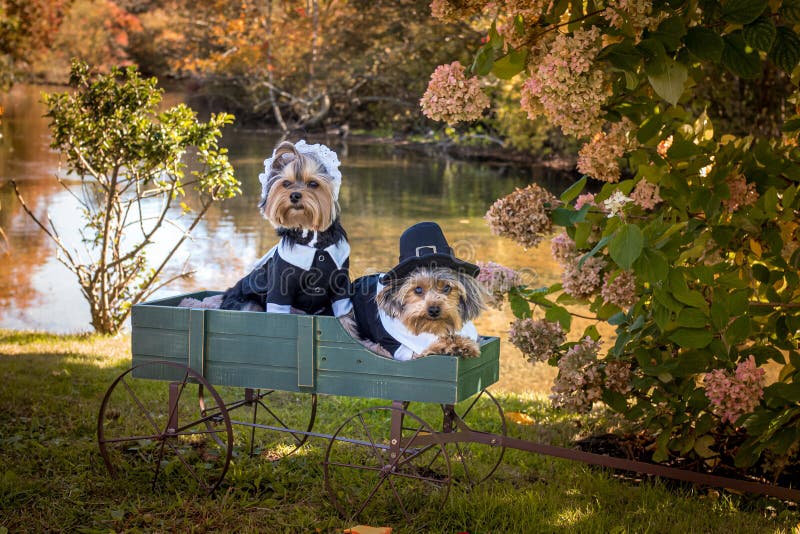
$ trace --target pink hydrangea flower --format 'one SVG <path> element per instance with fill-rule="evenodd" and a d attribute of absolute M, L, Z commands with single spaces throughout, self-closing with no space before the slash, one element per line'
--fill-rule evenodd
<path fill-rule="evenodd" d="M 604 368 L 605 374 L 605 379 L 604 384 L 605 388 L 615 391 L 622 394 L 626 394 L 633 389 L 630 383 L 631 371 L 631 363 L 622 361 L 607 361 Z"/>
<path fill-rule="evenodd" d="M 752 205 L 758 200 L 759 196 L 754 183 L 748 184 L 744 175 L 739 174 L 734 176 L 728 176 L 726 180 L 730 193 L 729 198 L 722 201 L 726 211 L 732 213 L 743 207 Z"/>
<path fill-rule="evenodd" d="M 477 77 L 465 78 L 465 68 L 460 62 L 456 61 L 450 64 L 442 65 L 437 67 L 432 75 L 427 89 L 420 102 L 424 114 L 431 119 L 451 123 L 474 120 L 481 117 L 483 110 L 489 106 L 489 98 L 481 89 Z"/>
<path fill-rule="evenodd" d="M 544 320 L 534 320 L 530 318 L 516 320 L 511 327 L 508 339 L 519 349 L 529 362 L 546 361 L 554 354 L 565 340 L 565 333 L 559 323 L 551 322 Z"/>
<path fill-rule="evenodd" d="M 542 240 L 544 235 L 550 233 L 552 226 L 549 211 L 557 205 L 558 201 L 553 195 L 536 184 L 532 184 L 523 189 L 519 189 L 495 202 L 486 213 L 485 218 L 493 234 L 509 237 L 524 247 L 531 248 L 539 244 Z"/>
<path fill-rule="evenodd" d="M 563 265 L 562 280 L 563 290 L 570 295 L 578 299 L 587 299 L 595 294 L 600 287 L 602 280 L 601 276 L 606 263 L 601 257 L 595 256 L 587 259 L 580 265 L 581 256 L 577 254 L 569 264 Z"/>
<path fill-rule="evenodd" d="M 636 279 L 634 274 L 628 271 L 622 271 L 616 274 L 606 273 L 602 289 L 601 290 L 601 295 L 605 302 L 617 305 L 621 308 L 626 308 L 634 304 L 637 300 L 636 283 Z"/>
<path fill-rule="evenodd" d="M 763 396 L 765 370 L 756 366 L 754 356 L 750 355 L 747 360 L 740 362 L 737 366 L 733 374 L 723 369 L 717 369 L 706 374 L 704 379 L 706 394 L 711 403 L 713 412 L 721 418 L 723 422 L 735 423 L 742 415 L 753 412 Z"/>
<path fill-rule="evenodd" d="M 640 37 L 645 28 L 655 29 L 662 18 L 657 16 L 652 16 L 652 0 L 608 0 L 607 4 L 607 9 L 603 12 L 602 16 L 608 20 L 611 26 L 620 29 L 624 29 L 626 22 L 633 30 L 637 37 Z"/>
<path fill-rule="evenodd" d="M 602 124 L 602 108 L 610 94 L 609 83 L 604 71 L 594 65 L 594 61 L 601 47 L 599 27 L 588 30 L 577 29 L 572 35 L 558 33 L 533 69 L 530 76 L 522 85 L 520 105 L 528 114 L 529 118 L 534 119 L 543 114 L 553 124 L 560 127 L 565 134 L 580 137 L 590 136 L 600 131 Z"/>
<path fill-rule="evenodd" d="M 579 210 L 586 205 L 595 206 L 595 195 L 591 193 L 586 193 L 578 196 L 575 203 L 575 209 Z"/>
<path fill-rule="evenodd" d="M 612 124 L 607 133 L 601 131 L 595 135 L 590 142 L 583 145 L 579 152 L 577 166 L 579 171 L 601 181 L 612 183 L 618 182 L 621 174 L 619 160 L 625 153 L 633 149 L 638 145 L 631 133 L 633 129 L 633 123 L 627 119 L 623 119 L 622 121 Z"/>
<path fill-rule="evenodd" d="M 478 262 L 480 270 L 477 281 L 482 284 L 488 293 L 487 304 L 492 307 L 497 309 L 501 309 L 506 295 L 511 289 L 522 284 L 521 277 L 517 271 L 503 266 L 497 263 L 491 262 Z"/>
<path fill-rule="evenodd" d="M 578 253 L 575 243 L 566 233 L 562 232 L 551 239 L 551 252 L 553 257 L 562 267 L 573 263 Z"/>
<path fill-rule="evenodd" d="M 662 199 L 659 194 L 660 190 L 659 186 L 651 183 L 643 179 L 638 182 L 631 195 L 633 202 L 645 210 L 653 210 L 658 203 L 662 202 Z"/>
<path fill-rule="evenodd" d="M 550 398 L 554 406 L 562 407 L 579 412 L 588 412 L 591 408 L 593 403 L 601 399 L 602 395 L 603 375 L 597 358 L 600 348 L 600 341 L 593 341 L 590 337 L 586 337 L 569 349 L 565 355 L 558 361 L 558 374 L 554 382 Z"/>

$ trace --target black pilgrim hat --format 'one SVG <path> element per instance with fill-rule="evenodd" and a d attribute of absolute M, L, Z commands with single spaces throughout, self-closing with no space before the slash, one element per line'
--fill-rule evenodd
<path fill-rule="evenodd" d="M 400 252 L 399 263 L 383 276 L 385 280 L 400 279 L 408 275 L 415 269 L 422 266 L 431 267 L 447 267 L 474 277 L 481 271 L 478 266 L 456 258 L 439 225 L 434 222 L 420 222 L 406 229 L 400 237 Z"/>

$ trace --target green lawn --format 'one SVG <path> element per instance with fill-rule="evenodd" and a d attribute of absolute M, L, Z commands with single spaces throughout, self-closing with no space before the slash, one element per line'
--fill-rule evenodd
<path fill-rule="evenodd" d="M 115 481 L 108 476 L 96 443 L 97 415 L 105 390 L 129 366 L 128 338 L 66 336 L 0 331 L 0 410 L 3 415 L 0 430 L 0 531 L 139 532 L 193 531 L 336 532 L 353 525 L 341 520 L 327 498 L 321 464 L 328 442 L 314 437 L 296 454 L 277 461 L 271 461 L 285 447 L 269 442 L 270 434 L 258 433 L 258 457 L 248 456 L 249 433 L 239 427 L 235 432 L 236 446 L 232 463 L 219 491 L 211 498 L 199 491 L 180 461 L 166 461 L 155 492 L 151 490 L 148 472 L 140 472 L 136 462 Z M 578 532 L 796 532 L 800 531 L 800 513 L 796 507 L 771 499 L 702 490 L 667 482 L 638 482 L 621 479 L 611 471 L 516 451 L 508 451 L 493 478 L 469 492 L 463 485 L 453 485 L 442 504 L 433 495 L 421 494 L 427 500 L 412 524 L 400 519 L 396 505 L 377 503 L 359 523 L 393 527 L 395 532 L 489 533 Z M 504 395 L 500 400 L 505 410 L 528 413 L 537 424 L 522 426 L 509 422 L 510 435 L 565 446 L 577 437 L 608 430 L 613 423 L 601 415 L 579 418 L 551 409 L 544 395 Z M 346 418 L 380 402 L 338 397 L 320 397 L 315 431 L 332 434 Z M 275 401 L 293 427 L 308 417 L 310 396 L 284 395 Z M 165 393 L 165 383 L 131 380 L 144 404 Z M 469 467 L 480 473 L 497 449 L 482 448 Z M 345 491 L 360 487 L 360 473 L 346 471 L 339 478 Z M 410 410 L 433 422 L 438 411 L 436 406 L 410 405 Z M 110 412 L 116 425 L 137 411 L 118 405 Z M 476 416 L 490 428 L 498 423 L 490 407 Z M 220 392 L 227 403 L 235 399 L 241 390 L 223 388 Z M 213 455 L 204 459 L 212 470 Z M 133 456 L 145 456 L 145 446 Z"/>

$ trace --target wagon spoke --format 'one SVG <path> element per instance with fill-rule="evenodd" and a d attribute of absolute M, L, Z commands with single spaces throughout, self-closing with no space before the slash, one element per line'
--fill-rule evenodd
<path fill-rule="evenodd" d="M 454 444 L 458 452 L 458 458 L 464 470 L 466 477 L 470 484 L 470 485 L 474 485 L 475 483 L 468 467 L 468 463 L 465 459 L 465 456 L 461 446 L 457 441 Z"/>
<path fill-rule="evenodd" d="M 413 519 L 408 512 L 403 502 L 391 477 L 387 477 L 391 490 L 394 495 L 396 500 L 400 506 L 402 512 L 405 517 L 407 522 L 411 523 Z"/>
<path fill-rule="evenodd" d="M 365 507 L 376 493 L 386 479 L 384 476 L 380 476 L 377 483 L 369 494 L 366 498 L 357 509 L 355 513 L 351 517 L 350 519 L 354 519 L 362 512 Z"/>
<path fill-rule="evenodd" d="M 168 441 L 168 444 L 176 456 L 195 479 L 206 491 L 210 491 L 210 489 L 203 479 L 198 475 L 194 469 L 186 460 L 176 446 L 172 443 Z"/>
<path fill-rule="evenodd" d="M 377 446 L 367 425 L 363 418 L 362 414 L 358 413 L 358 417 L 366 434 L 370 444 L 370 446 L 374 453 L 376 458 L 381 465 L 385 464 L 384 463 L 384 459 L 380 452 L 380 450 Z"/>
<path fill-rule="evenodd" d="M 151 490 L 154 490 L 155 488 L 160 471 L 163 459 L 165 444 L 165 440 L 160 443 L 159 451 L 155 466 L 153 479 L 151 485 Z"/>
<path fill-rule="evenodd" d="M 159 427 L 147 409 L 131 387 L 123 377 L 121 382 L 140 409 L 146 418 L 151 424 L 156 432 L 161 432 Z"/>
<path fill-rule="evenodd" d="M 460 417 L 460 419 L 464 420 L 475 406 L 479 400 L 484 394 L 486 390 L 482 390 L 479 394 L 475 396 L 475 398 L 469 406 Z"/>
<path fill-rule="evenodd" d="M 150 440 L 154 440 L 162 437 L 162 434 L 156 434 L 152 435 L 146 435 L 126 437 L 105 439 L 107 438 L 99 439 L 99 443 L 117 443 L 133 441 Z"/>
<path fill-rule="evenodd" d="M 275 419 L 280 426 L 286 429 L 289 429 L 289 426 L 282 421 L 280 417 L 271 410 L 266 404 L 259 400 L 258 403 L 260 405 Z M 290 431 L 289 434 L 294 438 L 296 442 L 301 443 L 303 438 L 298 438 L 297 434 Z"/>

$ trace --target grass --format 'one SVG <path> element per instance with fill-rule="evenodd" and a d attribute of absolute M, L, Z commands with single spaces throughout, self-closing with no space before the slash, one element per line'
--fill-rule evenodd
<path fill-rule="evenodd" d="M 236 455 L 218 493 L 210 498 L 198 490 L 179 461 L 164 462 L 167 477 L 153 492 L 148 479 L 138 471 L 138 462 L 118 480 L 109 478 L 95 442 L 97 414 L 103 397 L 111 382 L 129 366 L 128 337 L 61 336 L 0 330 L 0 412 L 4 415 L 0 424 L 0 531 L 141 532 L 189 531 L 194 532 L 338 532 L 353 525 L 339 518 L 326 493 L 321 465 L 328 442 L 314 437 L 300 452 L 275 462 L 268 459 L 283 446 L 258 438 L 262 456 L 251 458 L 247 453 L 248 432 L 236 428 Z M 471 491 L 454 484 L 442 505 L 426 501 L 412 523 L 400 519 L 396 506 L 378 506 L 358 523 L 393 526 L 395 533 L 415 532 L 470 533 L 596 532 L 601 533 L 677 532 L 800 532 L 800 513 L 795 506 L 772 499 L 699 489 L 668 482 L 623 480 L 614 473 L 576 463 L 509 450 L 494 477 Z M 565 446 L 578 437 L 608 429 L 615 423 L 603 415 L 579 418 L 551 409 L 543 395 L 503 393 L 500 400 L 504 410 L 528 413 L 537 424 L 524 426 L 508 422 L 510 435 Z M 340 397 L 321 397 L 315 431 L 332 434 L 347 417 L 382 402 Z M 285 395 L 275 401 L 292 425 L 301 425 L 309 410 L 309 396 Z M 145 404 L 159 398 L 167 388 L 162 382 L 131 380 Z M 345 490 L 358 487 L 362 480 L 354 470 L 343 470 L 338 482 Z M 433 423 L 438 412 L 436 406 L 412 404 L 408 409 Z M 113 424 L 128 420 L 132 403 L 122 401 L 113 411 Z M 490 429 L 499 422 L 489 405 L 476 416 Z M 497 449 L 480 448 L 472 466 L 484 467 Z M 241 395 L 241 390 L 220 388 L 227 402 Z M 206 454 L 203 460 L 212 465 L 215 458 Z"/>

